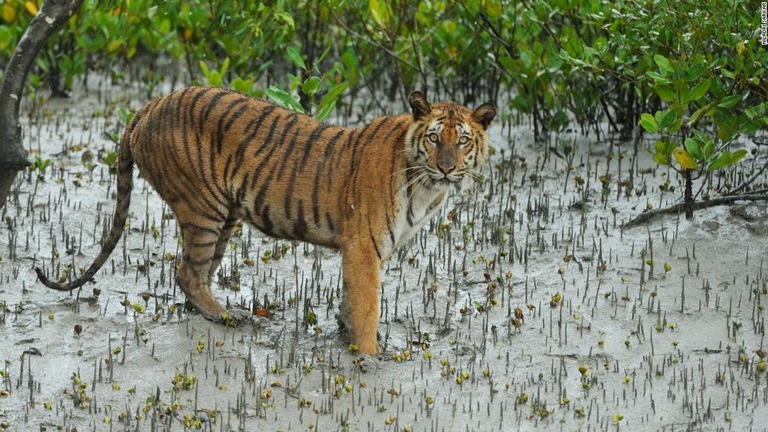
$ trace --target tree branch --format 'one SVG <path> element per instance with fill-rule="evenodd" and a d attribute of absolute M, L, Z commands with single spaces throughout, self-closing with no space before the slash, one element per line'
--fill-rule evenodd
<path fill-rule="evenodd" d="M 84 0 L 45 0 L 19 42 L 7 66 L 0 91 L 0 209 L 4 206 L 13 181 L 17 173 L 28 165 L 26 152 L 21 143 L 21 128 L 19 122 L 19 115 L 21 100 L 27 75 L 33 66 L 37 55 L 51 35 L 61 28 L 80 7 Z"/>
<path fill-rule="evenodd" d="M 711 199 L 707 201 L 700 201 L 693 203 L 693 209 L 698 210 L 721 205 L 729 205 L 739 201 L 768 201 L 768 194 L 750 194 L 746 195 L 741 195 L 725 196 Z M 679 203 L 666 208 L 650 210 L 639 215 L 621 226 L 622 231 L 624 229 L 636 227 L 644 223 L 657 216 L 665 214 L 674 214 L 681 213 L 684 209 L 685 203 Z"/>

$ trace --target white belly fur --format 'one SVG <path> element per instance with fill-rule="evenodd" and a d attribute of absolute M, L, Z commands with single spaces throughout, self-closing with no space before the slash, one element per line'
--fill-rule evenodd
<path fill-rule="evenodd" d="M 395 233 L 395 244 L 393 248 L 393 252 L 406 243 L 415 235 L 418 230 L 438 212 L 443 205 L 448 194 L 446 190 L 420 188 L 411 198 L 410 208 L 406 198 L 404 197 L 405 203 L 398 213 L 396 220 Z M 409 223 L 409 216 L 412 224 Z"/>

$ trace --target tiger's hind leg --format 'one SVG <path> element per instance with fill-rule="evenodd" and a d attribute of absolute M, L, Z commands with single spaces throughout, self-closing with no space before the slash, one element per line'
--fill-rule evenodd
<path fill-rule="evenodd" d="M 215 274 L 220 265 L 225 253 L 226 253 L 230 238 L 233 230 L 239 219 L 231 213 L 225 222 L 216 244 L 214 253 L 209 271 L 208 280 L 209 284 L 212 283 Z"/>
<path fill-rule="evenodd" d="M 210 227 L 202 226 L 189 223 L 185 224 L 180 219 L 179 223 L 182 228 L 183 246 L 183 253 L 182 262 L 176 276 L 176 281 L 185 294 L 190 304 L 206 318 L 213 321 L 220 321 L 229 315 L 226 309 L 216 301 L 211 292 L 209 278 L 217 247 L 220 242 L 222 231 L 224 227 L 223 222 Z"/>

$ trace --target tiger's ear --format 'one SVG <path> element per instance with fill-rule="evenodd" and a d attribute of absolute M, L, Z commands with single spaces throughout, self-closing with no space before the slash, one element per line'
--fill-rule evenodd
<path fill-rule="evenodd" d="M 427 101 L 425 96 L 420 92 L 416 91 L 411 94 L 409 98 L 409 103 L 412 109 L 413 115 L 415 120 L 420 120 L 427 116 L 431 111 L 431 106 Z"/>
<path fill-rule="evenodd" d="M 489 103 L 485 103 L 475 109 L 471 115 L 472 120 L 482 125 L 486 130 L 490 124 L 490 123 L 496 114 L 496 110 L 493 104 Z"/>

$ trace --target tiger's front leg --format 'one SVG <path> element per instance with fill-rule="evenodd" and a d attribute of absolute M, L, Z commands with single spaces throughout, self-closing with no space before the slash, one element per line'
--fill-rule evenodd
<path fill-rule="evenodd" d="M 351 336 L 352 342 L 358 346 L 360 352 L 366 354 L 373 354 L 381 352 L 377 338 L 377 334 L 379 318 L 379 299 L 381 260 L 372 244 L 362 244 L 358 242 L 342 246 L 342 267 L 344 291 L 344 296 L 341 307 L 341 316 Z"/>

